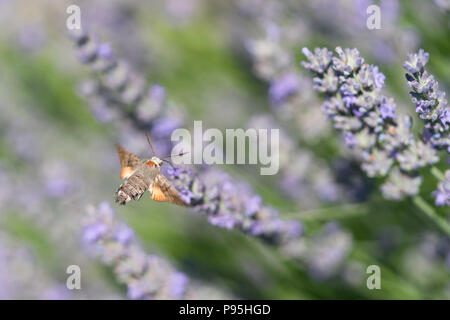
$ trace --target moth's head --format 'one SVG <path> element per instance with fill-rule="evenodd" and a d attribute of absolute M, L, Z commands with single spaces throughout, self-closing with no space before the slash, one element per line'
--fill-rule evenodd
<path fill-rule="evenodd" d="M 163 161 L 157 157 L 153 156 L 147 163 L 154 166 L 158 167 L 158 168 L 162 166 L 163 165 Z"/>

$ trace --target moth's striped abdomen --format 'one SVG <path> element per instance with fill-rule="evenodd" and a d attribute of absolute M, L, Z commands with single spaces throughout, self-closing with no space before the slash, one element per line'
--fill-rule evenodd
<path fill-rule="evenodd" d="M 116 202 L 124 206 L 128 201 L 133 200 L 139 200 L 142 195 L 148 190 L 149 184 L 143 176 L 139 174 L 133 174 L 121 185 L 117 191 L 116 198 Z"/>

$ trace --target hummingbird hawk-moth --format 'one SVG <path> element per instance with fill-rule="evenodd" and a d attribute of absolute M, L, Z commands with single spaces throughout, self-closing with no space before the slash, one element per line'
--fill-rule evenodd
<path fill-rule="evenodd" d="M 183 201 L 179 193 L 176 189 L 160 171 L 160 168 L 163 164 L 163 160 L 153 155 L 150 159 L 142 159 L 127 150 L 120 145 L 116 145 L 119 157 L 121 169 L 120 177 L 125 180 L 117 190 L 115 200 L 119 204 L 124 205 L 131 200 L 139 200 L 147 190 L 150 192 L 150 198 L 159 202 L 169 202 L 177 205 L 186 206 L 190 205 Z M 146 135 L 153 153 L 154 152 L 149 135 Z"/>

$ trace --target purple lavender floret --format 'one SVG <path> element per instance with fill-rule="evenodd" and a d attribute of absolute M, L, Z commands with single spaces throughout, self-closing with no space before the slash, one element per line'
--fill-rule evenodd
<path fill-rule="evenodd" d="M 336 51 L 339 57 L 333 57 L 332 59 L 333 65 L 333 69 L 346 77 L 350 76 L 354 72 L 359 69 L 364 62 L 364 59 L 360 57 L 360 53 L 356 48 L 350 49 L 349 48 L 343 49 L 337 46 Z"/>
<path fill-rule="evenodd" d="M 184 296 L 189 282 L 189 278 L 184 273 L 180 272 L 174 272 L 172 275 L 170 282 L 170 294 L 176 299 L 182 299 Z"/>
<path fill-rule="evenodd" d="M 114 52 L 111 45 L 106 43 L 103 43 L 98 46 L 97 53 L 101 59 L 113 59 L 114 57 Z"/>
<path fill-rule="evenodd" d="M 407 59 L 408 60 L 404 62 L 403 67 L 408 71 L 411 73 L 415 73 L 421 71 L 427 63 L 429 59 L 429 54 L 422 49 L 420 49 L 418 53 L 410 54 L 408 54 Z"/>
<path fill-rule="evenodd" d="M 445 180 L 438 183 L 438 185 L 437 190 L 433 192 L 433 194 L 435 198 L 435 204 L 438 206 L 450 206 L 450 170 L 446 170 L 445 175 Z"/>
<path fill-rule="evenodd" d="M 118 280 L 126 285 L 128 290 L 127 294 L 130 299 L 185 299 L 189 297 L 188 291 L 202 292 L 203 284 L 192 281 L 183 273 L 178 271 L 166 260 L 160 256 L 146 254 L 138 242 L 133 230 L 128 226 L 119 220 L 109 203 L 103 202 L 96 208 L 91 206 L 88 210 L 88 215 L 85 219 L 83 227 L 83 239 L 86 245 L 102 258 L 103 262 L 113 267 L 114 272 Z M 212 297 L 204 296 L 199 298 L 208 299 Z"/>
<path fill-rule="evenodd" d="M 101 237 L 107 232 L 107 226 L 103 223 L 95 223 L 88 225 L 84 228 L 83 235 L 83 240 L 86 242 L 92 242 L 96 241 Z"/>
<path fill-rule="evenodd" d="M 352 132 L 346 131 L 344 134 L 344 140 L 347 145 L 352 148 L 354 147 L 356 143 L 356 139 L 355 136 Z"/>
<path fill-rule="evenodd" d="M 398 116 L 395 112 L 396 107 L 393 99 L 382 94 L 381 90 L 384 86 L 385 77 L 376 66 L 366 64 L 357 49 L 343 49 L 339 47 L 335 49 L 338 57 L 334 57 L 325 49 L 316 49 L 314 54 L 304 47 L 303 51 L 309 62 L 302 62 L 303 66 L 314 73 L 315 90 L 325 94 L 324 110 L 332 121 L 337 130 L 343 131 L 345 142 L 355 153 L 362 163 L 362 169 L 371 177 L 379 176 L 388 178 L 382 189 L 385 197 L 391 199 L 398 199 L 416 194 L 422 180 L 417 176 L 417 172 L 420 168 L 431 165 L 439 161 L 435 150 L 427 144 L 414 140 L 411 128 L 411 120 L 407 117 Z M 416 56 L 411 56 L 406 66 L 410 70 L 414 70 L 416 79 L 411 79 L 411 86 L 422 93 L 428 90 L 433 90 L 437 85 L 432 77 L 426 76 L 422 80 L 419 76 L 428 59 L 428 54 L 421 52 Z M 326 83 L 337 83 L 337 90 L 328 90 L 322 85 L 317 85 L 324 83 L 327 78 Z M 447 113 L 440 113 L 432 118 L 442 123 L 441 117 L 447 123 Z M 428 98 L 444 99 L 444 94 L 435 92 Z M 401 184 L 402 181 L 412 181 L 411 188 L 406 190 Z M 429 108 L 428 102 L 422 102 L 421 108 Z"/>
<path fill-rule="evenodd" d="M 284 102 L 290 95 L 295 94 L 299 90 L 300 84 L 300 80 L 297 74 L 293 73 L 287 73 L 272 81 L 269 90 L 269 95 L 273 104 L 278 105 Z"/>
<path fill-rule="evenodd" d="M 181 121 L 173 117 L 160 117 L 154 121 L 151 131 L 151 136 L 155 139 L 169 139 L 173 131 L 181 126 Z"/>
<path fill-rule="evenodd" d="M 407 59 L 402 66 L 411 73 L 406 74 L 407 83 L 412 90 L 410 94 L 412 97 L 412 101 L 416 106 L 416 112 L 425 123 L 422 138 L 438 150 L 446 150 L 450 154 L 450 107 L 445 97 L 445 92 L 439 90 L 439 85 L 432 75 L 427 72 L 424 68 L 427 63 L 430 55 L 420 48 L 419 53 L 409 54 Z"/>
<path fill-rule="evenodd" d="M 330 69 L 326 74 L 324 74 L 323 78 L 315 77 L 313 80 L 313 86 L 314 90 L 321 92 L 333 92 L 337 90 L 338 81 L 337 81 L 336 77 L 334 77 L 333 73 Z"/>
<path fill-rule="evenodd" d="M 332 59 L 333 53 L 329 51 L 325 48 L 315 48 L 314 54 L 306 48 L 302 48 L 302 53 L 308 58 L 309 62 L 302 62 L 302 65 L 309 70 L 319 73 L 323 73 L 328 67 Z"/>
<path fill-rule="evenodd" d="M 249 199 L 245 204 L 245 214 L 248 216 L 252 216 L 257 213 L 260 209 L 262 205 L 262 200 L 260 196 L 259 195 L 255 195 Z"/>
<path fill-rule="evenodd" d="M 380 108 L 380 112 L 383 119 L 390 118 L 394 118 L 394 115 L 396 107 L 394 103 L 393 104 L 393 99 L 387 99 L 381 103 Z"/>
<path fill-rule="evenodd" d="M 54 178 L 48 180 L 45 185 L 46 191 L 49 197 L 54 198 L 59 198 L 69 193 L 72 189 L 72 183 L 69 181 L 63 178 Z"/>
<path fill-rule="evenodd" d="M 413 196 L 419 193 L 419 189 L 422 182 L 421 176 L 404 174 L 404 173 L 400 171 L 398 167 L 395 167 L 391 172 L 384 184 L 381 187 L 382 192 L 385 196 L 388 195 L 390 199 L 402 199 L 405 195 L 409 196 Z"/>
<path fill-rule="evenodd" d="M 166 98 L 166 91 L 164 87 L 160 85 L 155 84 L 150 87 L 149 92 L 150 97 L 157 103 L 161 105 L 163 105 L 164 102 Z"/>

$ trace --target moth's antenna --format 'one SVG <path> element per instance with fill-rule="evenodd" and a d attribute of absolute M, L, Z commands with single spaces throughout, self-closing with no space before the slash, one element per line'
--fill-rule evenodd
<path fill-rule="evenodd" d="M 173 169 L 174 167 L 174 166 L 171 161 L 170 161 L 166 159 L 162 159 L 162 161 L 167 162 Z"/>
<path fill-rule="evenodd" d="M 190 152 L 184 152 L 174 155 L 173 156 L 182 156 Z M 173 157 L 172 156 L 172 154 L 171 154 L 161 157 L 161 159 Z"/>
<path fill-rule="evenodd" d="M 152 151 L 153 155 L 155 155 L 155 154 L 151 141 L 149 133 L 146 133 L 146 135 L 147 139 Z"/>
<path fill-rule="evenodd" d="M 172 162 L 169 160 L 164 158 L 169 158 L 173 156 L 171 154 L 160 158 L 162 161 L 166 162 L 171 165 L 170 166 L 174 168 L 174 166 Z M 184 152 L 179 154 L 173 155 L 176 156 L 181 156 L 190 152 Z"/>

